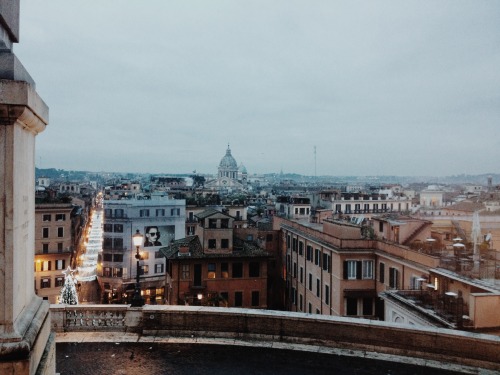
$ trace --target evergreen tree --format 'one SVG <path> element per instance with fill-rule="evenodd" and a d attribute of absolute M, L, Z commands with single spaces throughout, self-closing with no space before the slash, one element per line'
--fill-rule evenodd
<path fill-rule="evenodd" d="M 59 303 L 61 304 L 78 305 L 78 299 L 77 292 L 75 284 L 75 280 L 72 274 L 74 271 L 68 266 L 67 270 L 63 272 L 65 275 L 65 281 L 60 293 L 60 299 Z"/>

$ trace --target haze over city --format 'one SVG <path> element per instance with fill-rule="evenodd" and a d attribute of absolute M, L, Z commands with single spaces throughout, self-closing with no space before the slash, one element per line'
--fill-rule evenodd
<path fill-rule="evenodd" d="M 229 143 L 235 160 L 245 165 L 249 173 L 286 172 L 310 175 L 438 175 L 499 173 L 500 73 L 500 3 L 496 1 L 271 1 L 234 2 L 228 1 L 161 1 L 135 2 L 86 0 L 45 2 L 26 0 L 21 3 L 21 39 L 14 51 L 37 83 L 37 90 L 50 107 L 50 125 L 37 139 L 36 167 L 100 171 L 162 173 L 214 173 Z"/>

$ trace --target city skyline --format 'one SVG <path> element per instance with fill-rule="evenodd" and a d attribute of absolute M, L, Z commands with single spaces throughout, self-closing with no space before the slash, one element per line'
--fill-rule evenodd
<path fill-rule="evenodd" d="M 285 172 L 306 175 L 436 175 L 499 173 L 500 137 L 496 135 L 500 117 L 498 20 L 500 4 L 492 1 L 328 2 L 254 2 L 250 3 L 151 1 L 145 6 L 137 3 L 76 1 L 70 5 L 59 0 L 43 3 L 27 0 L 21 4 L 21 38 L 13 50 L 37 82 L 37 90 L 50 107 L 50 125 L 37 139 L 36 167 L 76 170 L 154 173 L 186 173 L 195 170 L 201 173 L 214 173 L 229 143 L 237 164 L 244 163 L 249 173 Z"/>

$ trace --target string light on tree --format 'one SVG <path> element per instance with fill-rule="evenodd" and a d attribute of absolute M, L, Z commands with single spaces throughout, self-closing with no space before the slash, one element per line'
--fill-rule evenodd
<path fill-rule="evenodd" d="M 74 270 L 73 270 L 68 266 L 66 270 L 63 273 L 65 277 L 65 281 L 60 293 L 59 303 L 61 304 L 78 305 L 78 297 L 76 287 L 75 285 L 76 281 L 75 277 L 73 275 Z"/>

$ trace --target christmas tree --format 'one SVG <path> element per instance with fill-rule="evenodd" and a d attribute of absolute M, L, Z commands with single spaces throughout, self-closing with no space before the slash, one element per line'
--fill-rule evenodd
<path fill-rule="evenodd" d="M 65 281 L 60 293 L 60 297 L 59 302 L 61 304 L 65 304 L 74 305 L 78 304 L 78 300 L 77 291 L 75 285 L 76 280 L 73 276 L 73 272 L 76 270 L 72 270 L 69 266 L 63 273 L 65 276 Z"/>

